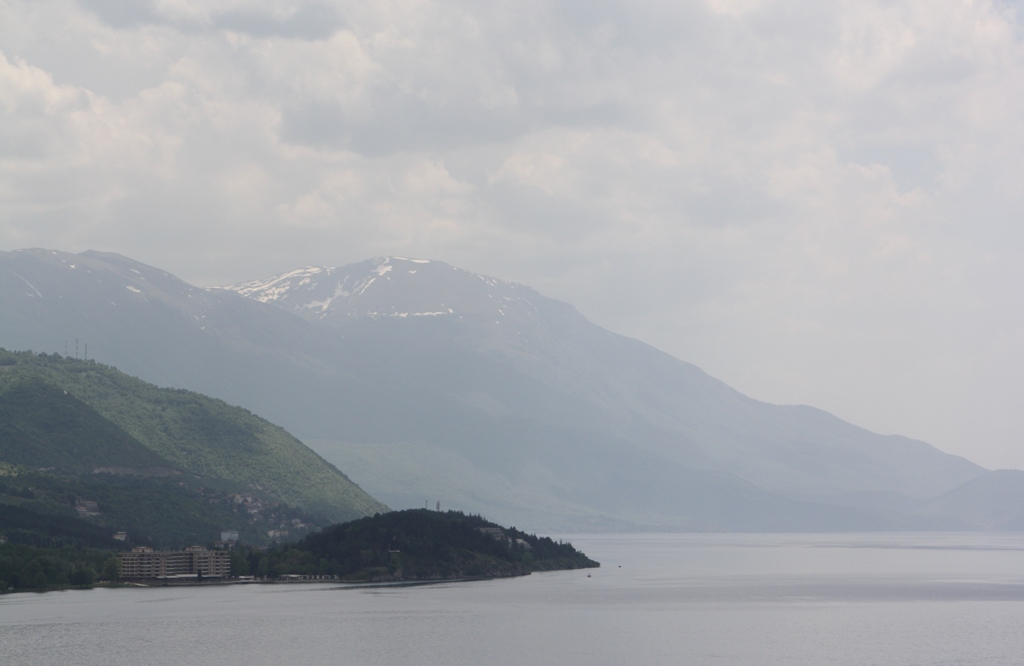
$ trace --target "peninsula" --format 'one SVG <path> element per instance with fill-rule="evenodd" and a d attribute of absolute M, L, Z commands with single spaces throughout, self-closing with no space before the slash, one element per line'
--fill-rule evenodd
<path fill-rule="evenodd" d="M 236 575 L 272 576 L 325 576 L 345 581 L 368 582 L 428 581 L 519 576 L 538 571 L 590 568 L 600 566 L 570 544 L 503 527 L 477 516 L 455 511 L 439 512 L 422 508 L 383 513 L 328 527 L 293 544 L 285 544 L 265 550 L 241 548 L 235 552 Z"/>

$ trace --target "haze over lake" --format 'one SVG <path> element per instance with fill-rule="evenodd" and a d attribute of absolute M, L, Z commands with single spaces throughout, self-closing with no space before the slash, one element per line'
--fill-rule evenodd
<path fill-rule="evenodd" d="M 0 664 L 209 664 L 841 666 L 1024 664 L 1024 223 L 1024 0 L 749 0 L 460 2 L 308 0 L 0 0 Z M 513 578 L 463 579 L 590 564 L 533 535 L 561 535 L 604 566 Z M 162 587 L 170 575 L 214 579 L 230 565 L 233 584 Z M 314 583 L 255 583 L 299 575 L 331 575 Z"/>
<path fill-rule="evenodd" d="M 535 574 L 525 578 L 407 587 L 350 588 L 317 584 L 117 589 L 10 595 L 0 598 L 0 662 L 5 664 L 260 663 L 431 664 L 855 664 L 1017 664 L 1024 642 L 1019 626 L 1024 613 L 1024 534 L 875 533 L 831 535 L 684 534 L 572 536 L 572 543 L 603 563 L 601 569 Z"/>

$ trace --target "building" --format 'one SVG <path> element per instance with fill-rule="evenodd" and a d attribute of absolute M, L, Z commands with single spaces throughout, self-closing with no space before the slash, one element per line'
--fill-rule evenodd
<path fill-rule="evenodd" d="M 83 517 L 99 515 L 98 506 L 97 502 L 92 500 L 86 500 L 78 499 L 76 502 L 75 509 L 79 516 Z"/>
<path fill-rule="evenodd" d="M 495 527 L 479 527 L 478 530 L 484 534 L 489 536 L 498 541 L 502 541 L 511 546 L 514 544 L 523 549 L 532 549 L 531 545 L 523 539 L 519 538 L 514 539 L 506 534 L 501 528 Z"/>
<path fill-rule="evenodd" d="M 148 547 L 136 547 L 130 552 L 121 555 L 121 577 L 126 579 L 137 578 L 147 579 L 160 578 L 185 578 L 202 576 L 203 578 L 226 577 L 230 575 L 230 554 L 225 551 L 212 551 L 200 546 L 191 546 L 184 550 L 174 551 L 156 551 Z"/>

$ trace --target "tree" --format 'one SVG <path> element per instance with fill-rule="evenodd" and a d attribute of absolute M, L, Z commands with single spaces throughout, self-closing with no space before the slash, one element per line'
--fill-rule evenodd
<path fill-rule="evenodd" d="M 105 561 L 103 568 L 103 577 L 116 584 L 119 580 L 121 569 L 121 560 L 116 557 L 110 557 Z"/>
<path fill-rule="evenodd" d="M 234 576 L 242 576 L 249 575 L 250 572 L 249 565 L 247 558 L 237 551 L 232 551 L 230 555 L 231 573 Z"/>
<path fill-rule="evenodd" d="M 91 586 L 95 581 L 97 576 L 95 571 L 89 566 L 77 567 L 71 574 L 70 579 L 71 584 L 84 588 Z"/>

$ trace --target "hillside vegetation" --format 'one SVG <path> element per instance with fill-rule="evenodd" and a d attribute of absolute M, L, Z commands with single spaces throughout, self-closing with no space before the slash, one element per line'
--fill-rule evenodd
<path fill-rule="evenodd" d="M 455 511 L 442 512 L 423 509 L 412 509 L 375 515 L 324 529 L 293 544 L 279 546 L 266 552 L 248 551 L 246 561 L 247 573 L 264 576 L 289 574 L 332 575 L 347 580 L 378 581 L 424 581 L 469 578 L 517 576 L 536 571 L 598 567 L 599 563 L 590 559 L 569 544 L 503 527 L 477 516 Z"/>
<path fill-rule="evenodd" d="M 81 472 L 88 465 L 123 467 L 169 466 L 186 473 L 227 482 L 240 491 L 257 493 L 265 499 L 320 513 L 335 522 L 377 512 L 386 507 L 353 484 L 346 476 L 283 429 L 245 410 L 188 390 L 162 388 L 125 374 L 109 366 L 50 355 L 0 350 L 0 427 L 11 433 L 11 442 L 25 443 L 19 454 L 0 444 L 0 453 L 9 462 Z M 52 420 L 57 412 L 61 421 Z"/>
<path fill-rule="evenodd" d="M 33 375 L 5 374 L 0 370 L 0 460 L 19 465 L 38 468 L 54 468 L 67 472 L 92 472 L 96 467 L 114 464 L 131 468 L 171 467 L 169 461 L 143 445 L 136 439 L 73 395 L 55 384 Z"/>
<path fill-rule="evenodd" d="M 129 542 L 166 546 L 212 542 L 222 530 L 236 529 L 250 543 L 267 542 L 269 532 L 299 536 L 317 527 L 387 509 L 288 433 L 240 408 L 189 391 L 162 389 L 95 362 L 0 350 L 0 506 L 0 531 L 13 540 L 48 547 L 76 546 L 111 547 L 110 535 L 117 530 L 129 533 Z M 96 503 L 85 516 L 89 524 L 102 528 L 105 538 L 65 529 L 82 512 L 74 507 L 86 500 Z"/>

